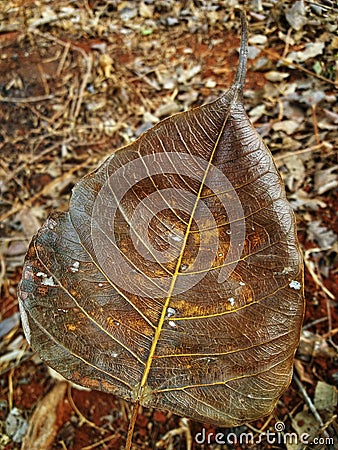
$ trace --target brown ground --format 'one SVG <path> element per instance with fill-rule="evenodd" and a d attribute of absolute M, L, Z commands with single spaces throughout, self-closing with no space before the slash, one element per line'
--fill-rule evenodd
<path fill-rule="evenodd" d="M 258 36 L 250 51 L 258 53 L 249 62 L 246 96 L 247 111 L 272 151 L 285 182 L 288 196 L 296 212 L 299 236 L 305 259 L 305 290 L 307 306 L 301 341 L 295 364 L 297 377 L 282 397 L 271 416 L 235 429 L 219 429 L 205 424 L 211 443 L 197 444 L 195 437 L 204 426 L 164 412 L 142 409 L 137 420 L 134 443 L 136 449 L 295 449 L 308 447 L 269 441 L 263 433 L 261 443 L 257 442 L 261 432 L 275 432 L 275 423 L 284 422 L 286 431 L 312 434 L 310 439 L 321 438 L 322 442 L 310 447 L 315 449 L 338 448 L 337 400 L 338 364 L 337 264 L 337 162 L 336 157 L 338 113 L 337 100 L 337 13 L 332 2 L 305 2 L 306 15 L 299 15 L 293 1 L 265 2 L 260 11 L 259 2 L 213 1 L 82 1 L 12 0 L 0 3 L 0 147 L 1 151 L 0 170 L 0 275 L 1 283 L 0 330 L 0 449 L 19 449 L 28 423 L 35 428 L 26 435 L 24 449 L 123 449 L 131 406 L 123 400 L 98 392 L 81 391 L 54 380 L 46 367 L 28 347 L 19 322 L 16 288 L 20 279 L 24 256 L 31 238 L 52 210 L 67 210 L 72 185 L 82 176 L 97 166 L 107 155 L 137 136 L 158 119 L 212 99 L 229 86 L 237 63 L 239 20 L 232 7 L 245 3 L 250 25 L 250 37 Z M 253 432 L 255 443 L 222 446 L 215 441 L 215 432 L 226 433 Z M 290 53 L 297 51 L 299 60 L 290 65 Z M 328 5 L 327 9 L 319 9 L 319 3 Z"/>

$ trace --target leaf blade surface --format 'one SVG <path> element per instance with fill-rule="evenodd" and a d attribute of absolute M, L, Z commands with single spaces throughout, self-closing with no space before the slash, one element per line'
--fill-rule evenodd
<path fill-rule="evenodd" d="M 286 199 L 284 187 L 270 153 L 248 119 L 242 101 L 245 67 L 246 42 L 244 38 L 237 77 L 229 91 L 213 102 L 162 121 L 131 144 L 115 152 L 94 172 L 81 179 L 73 190 L 69 212 L 53 214 L 33 239 L 27 255 L 19 293 L 22 318 L 26 336 L 33 347 L 48 364 L 73 382 L 116 394 L 145 406 L 167 409 L 181 415 L 223 426 L 234 426 L 270 413 L 279 397 L 290 382 L 294 355 L 298 342 L 304 307 L 302 260 L 298 244 L 293 213 Z"/>

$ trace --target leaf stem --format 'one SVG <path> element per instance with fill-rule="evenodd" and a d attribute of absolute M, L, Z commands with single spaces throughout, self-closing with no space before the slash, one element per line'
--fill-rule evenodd
<path fill-rule="evenodd" d="M 136 422 L 137 417 L 140 404 L 139 401 L 136 401 L 133 406 L 133 409 L 131 418 L 129 424 L 126 441 L 125 450 L 131 450 L 132 443 L 133 437 L 134 429 Z"/>

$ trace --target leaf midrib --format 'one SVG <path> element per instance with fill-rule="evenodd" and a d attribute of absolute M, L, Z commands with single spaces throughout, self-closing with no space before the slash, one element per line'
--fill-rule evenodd
<path fill-rule="evenodd" d="M 146 386 L 155 353 L 166 316 L 167 309 L 169 305 L 176 282 L 177 279 L 180 273 L 179 271 L 182 261 L 191 228 L 196 210 L 202 195 L 202 191 L 220 141 L 221 137 L 223 134 L 225 127 L 242 90 L 241 88 L 235 88 L 234 92 L 220 131 L 218 135 L 208 162 L 208 164 L 203 177 L 197 194 L 195 203 L 192 210 L 184 237 L 183 239 L 181 251 L 177 261 L 175 269 L 169 289 L 168 294 L 165 300 L 157 328 L 156 328 L 154 337 L 145 366 L 143 375 L 138 389 L 137 396 L 134 400 L 139 402 L 142 398 L 143 392 Z"/>

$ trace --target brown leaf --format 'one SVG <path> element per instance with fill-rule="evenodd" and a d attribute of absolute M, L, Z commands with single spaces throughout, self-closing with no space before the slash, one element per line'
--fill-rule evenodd
<path fill-rule="evenodd" d="M 130 449 L 132 431 L 139 405 L 169 410 L 183 416 L 224 426 L 237 425 L 269 414 L 291 379 L 294 354 L 298 343 L 303 313 L 303 272 L 301 255 L 297 241 L 293 213 L 286 199 L 283 185 L 270 153 L 249 121 L 241 100 L 246 73 L 247 41 L 245 21 L 242 17 L 243 31 L 239 65 L 234 83 L 226 93 L 213 102 L 160 122 L 134 142 L 111 155 L 101 167 L 78 182 L 73 191 L 69 212 L 53 214 L 33 239 L 27 255 L 20 287 L 20 306 L 25 333 L 32 346 L 47 363 L 67 378 L 79 384 L 119 395 L 136 403 L 127 443 Z"/>
<path fill-rule="evenodd" d="M 305 370 L 305 368 L 301 361 L 297 359 L 295 359 L 294 365 L 299 377 L 302 382 L 304 382 L 308 383 L 312 385 L 314 384 L 314 381 L 310 374 L 308 374 Z"/>

